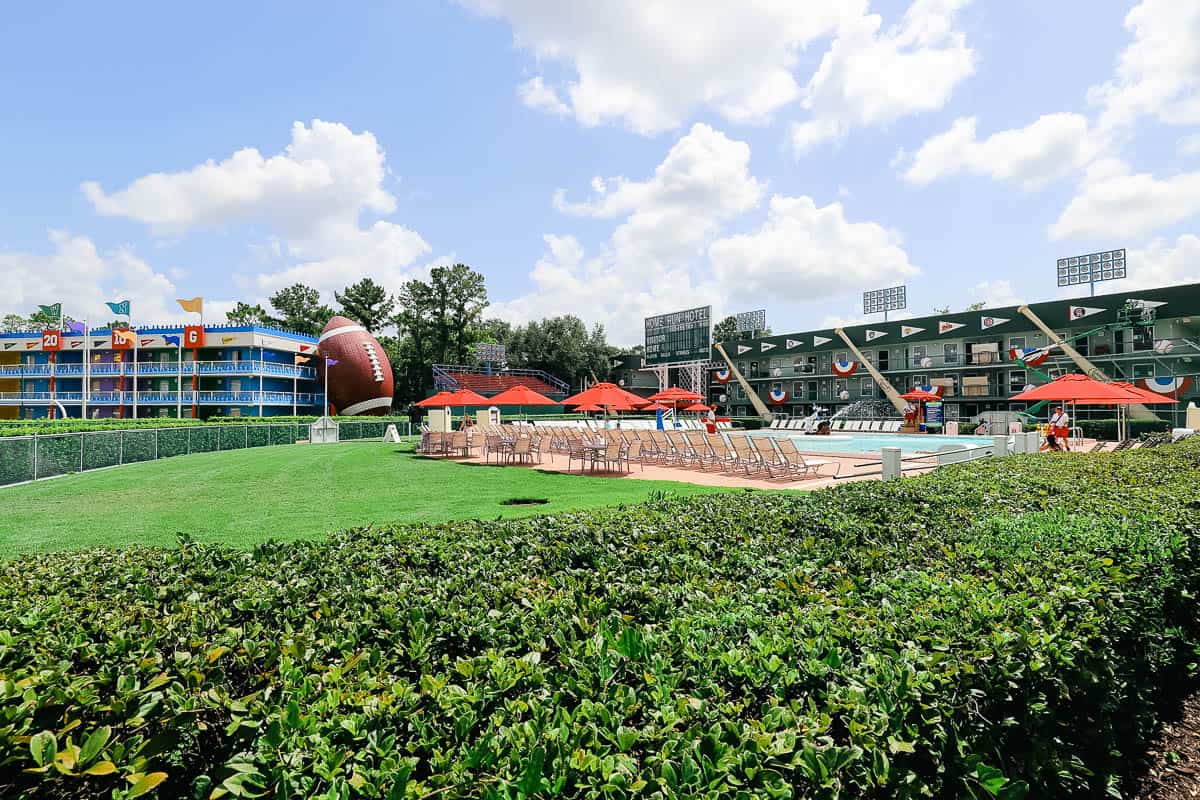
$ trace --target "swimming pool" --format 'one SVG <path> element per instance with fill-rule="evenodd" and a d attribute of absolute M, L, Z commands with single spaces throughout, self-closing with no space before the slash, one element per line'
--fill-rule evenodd
<path fill-rule="evenodd" d="M 809 435 L 796 436 L 784 431 L 761 430 L 750 434 L 777 437 L 790 436 L 802 451 L 838 453 L 857 453 L 879 455 L 882 447 L 899 447 L 904 455 L 920 452 L 933 452 L 942 447 L 966 448 L 991 446 L 994 442 L 988 437 L 966 436 L 837 433 L 825 436 Z"/>

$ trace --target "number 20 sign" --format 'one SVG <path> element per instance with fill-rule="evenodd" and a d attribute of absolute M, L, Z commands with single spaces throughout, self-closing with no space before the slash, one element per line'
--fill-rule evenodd
<path fill-rule="evenodd" d="M 62 347 L 61 331 L 45 330 L 42 333 L 41 349 L 44 351 L 60 351 Z"/>

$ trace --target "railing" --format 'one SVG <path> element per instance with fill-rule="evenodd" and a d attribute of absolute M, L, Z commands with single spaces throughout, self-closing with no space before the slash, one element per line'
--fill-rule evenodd
<path fill-rule="evenodd" d="M 317 376 L 316 369 L 309 367 L 299 367 L 289 364 L 269 361 L 248 360 L 242 361 L 161 362 L 138 361 L 136 371 L 139 376 L 192 376 L 195 362 L 197 375 L 228 375 L 233 374 L 262 375 L 315 380 Z M 52 375 L 64 377 L 77 377 L 85 374 L 81 363 L 52 364 L 0 365 L 0 377 L 48 377 Z M 109 363 L 91 363 L 86 373 L 91 376 L 132 376 L 135 370 L 133 362 Z"/>
<path fill-rule="evenodd" d="M 0 486 L 22 483 L 46 478 L 193 453 L 222 451 L 274 445 L 293 444 L 308 437 L 309 423 L 263 423 L 248 424 L 198 424 L 159 428 L 119 429 L 89 432 L 0 437 Z M 411 424 L 407 421 L 364 420 L 360 421 L 338 421 L 339 441 L 381 441 L 388 426 L 394 424 L 402 436 L 412 436 Z"/>
<path fill-rule="evenodd" d="M 178 402 L 189 405 L 194 402 L 204 405 L 256 405 L 260 402 L 270 405 L 292 405 L 294 396 L 290 392 L 268 391 L 261 392 L 203 391 L 194 393 L 190 391 L 177 392 L 169 391 L 139 391 L 137 395 L 137 403 L 148 405 L 174 405 Z M 0 396 L 0 404 L 10 405 L 26 403 L 39 405 L 54 401 L 70 405 L 80 405 L 85 399 L 83 392 L 2 392 Z M 134 401 L 134 392 L 104 391 L 95 391 L 86 395 L 86 401 L 91 405 L 132 405 Z M 302 406 L 316 405 L 320 395 L 309 393 L 295 394 L 295 404 Z"/>

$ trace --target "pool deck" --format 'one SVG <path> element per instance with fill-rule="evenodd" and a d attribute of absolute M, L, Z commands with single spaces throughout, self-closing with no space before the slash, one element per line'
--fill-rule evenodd
<path fill-rule="evenodd" d="M 781 478 L 769 479 L 764 473 L 750 476 L 693 468 L 633 463 L 631 472 L 623 472 L 580 470 L 577 461 L 570 474 L 638 480 L 671 481 L 711 487 L 782 490 L 812 490 L 860 480 L 879 480 L 880 456 L 876 454 L 839 454 L 820 452 L 804 453 L 812 459 L 839 463 L 838 477 L 826 476 L 834 471 L 832 463 L 819 469 L 823 475 L 798 480 Z M 543 462 L 525 466 L 544 471 L 567 473 L 568 457 L 561 453 L 543 453 Z M 915 461 L 905 463 L 904 476 L 924 474 L 933 470 L 935 466 L 922 467 Z M 474 464 L 485 464 L 484 459 L 479 455 L 447 459 Z M 1086 452 L 1095 444 L 1095 440 L 1083 440 L 1078 450 Z M 494 458 L 489 464 L 497 466 Z"/>

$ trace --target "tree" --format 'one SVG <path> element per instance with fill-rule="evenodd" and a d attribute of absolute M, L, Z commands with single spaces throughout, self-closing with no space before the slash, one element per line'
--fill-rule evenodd
<path fill-rule="evenodd" d="M 0 322 L 0 327 L 2 327 L 4 332 L 25 332 L 33 329 L 32 323 L 26 318 L 17 314 L 6 314 Z"/>
<path fill-rule="evenodd" d="M 947 305 L 940 307 L 933 307 L 933 312 L 936 314 L 946 314 L 950 313 L 950 307 Z"/>
<path fill-rule="evenodd" d="M 483 311 L 488 305 L 484 276 L 459 262 L 449 267 L 436 267 L 431 271 L 430 284 L 433 300 L 433 319 L 436 332 L 439 360 L 445 362 L 451 359 L 460 364 L 467 360 L 470 343 L 470 333 L 480 319 Z"/>
<path fill-rule="evenodd" d="M 712 332 L 712 340 L 715 342 L 728 342 L 738 339 L 737 322 L 735 315 L 729 315 L 715 325 Z"/>
<path fill-rule="evenodd" d="M 328 321 L 334 314 L 333 310 L 320 302 L 320 293 L 315 289 L 298 283 L 277 292 L 269 298 L 269 302 L 278 315 L 270 318 L 271 322 L 285 329 L 308 335 L 317 336 Z"/>
<path fill-rule="evenodd" d="M 226 313 L 226 323 L 238 325 L 262 325 L 271 321 L 270 317 L 265 309 L 259 304 L 250 305 L 239 301 L 231 310 Z"/>
<path fill-rule="evenodd" d="M 981 301 L 970 304 L 966 307 L 965 311 L 968 312 L 978 311 L 984 309 L 986 306 L 986 302 Z"/>
<path fill-rule="evenodd" d="M 369 277 L 365 277 L 345 289 L 341 293 L 335 292 L 335 298 L 345 316 L 358 322 L 370 332 L 377 333 L 390 318 L 395 307 L 395 299 L 389 296 L 385 288 Z"/>

